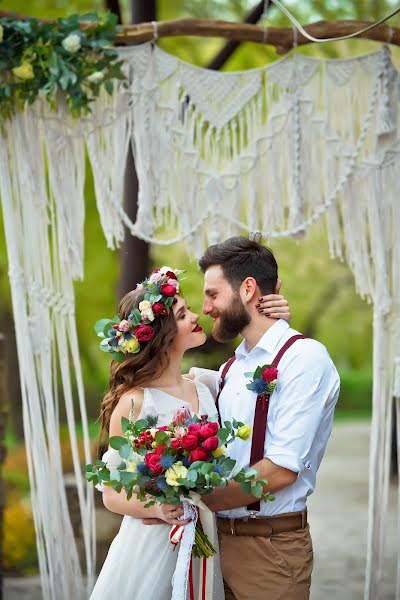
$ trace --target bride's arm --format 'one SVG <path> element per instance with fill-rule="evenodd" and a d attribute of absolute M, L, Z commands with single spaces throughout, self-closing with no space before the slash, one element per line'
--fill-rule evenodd
<path fill-rule="evenodd" d="M 189 521 L 177 521 L 183 514 L 183 509 L 181 504 L 177 505 L 162 504 L 158 503 L 145 509 L 144 503 L 136 499 L 134 494 L 129 501 L 124 490 L 119 493 L 109 486 L 103 486 L 103 504 L 109 510 L 118 514 L 130 516 L 142 519 L 158 519 L 163 522 L 175 525 L 183 525 Z M 143 390 L 138 389 L 122 396 L 112 414 L 110 422 L 109 436 L 123 436 L 123 432 L 121 428 L 121 420 L 122 416 L 128 418 L 131 407 L 131 401 L 134 400 L 135 413 L 138 418 L 143 402 Z"/>

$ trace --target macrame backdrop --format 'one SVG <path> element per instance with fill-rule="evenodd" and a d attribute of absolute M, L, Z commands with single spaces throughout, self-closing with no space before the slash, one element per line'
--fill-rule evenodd
<path fill-rule="evenodd" d="M 331 255 L 347 261 L 354 275 L 358 292 L 374 305 L 374 378 L 369 491 L 370 498 L 365 600 L 380 598 L 388 492 L 392 397 L 400 398 L 400 245 L 397 240 L 400 221 L 399 182 L 399 77 L 386 47 L 375 53 L 346 60 L 318 60 L 294 53 L 266 67 L 242 72 L 213 72 L 187 64 L 149 44 L 118 50 L 125 61 L 128 89 L 121 85 L 113 97 L 102 96 L 90 117 L 75 121 L 61 105 L 56 115 L 39 101 L 7 123 L 0 147 L 0 191 L 2 200 L 23 399 L 24 423 L 40 568 L 45 599 L 84 598 L 93 583 L 95 537 L 92 489 L 85 484 L 77 448 L 74 406 L 79 406 L 79 419 L 83 424 L 86 462 L 90 462 L 89 440 L 74 313 L 73 279 L 83 277 L 84 168 L 86 148 L 94 175 L 97 204 L 108 247 L 115 248 L 122 242 L 125 224 L 131 233 L 151 243 L 167 245 L 185 239 L 190 254 L 199 256 L 207 245 L 241 232 L 261 231 L 269 237 L 302 236 L 314 222 L 325 220 Z M 62 403 L 67 415 L 81 515 L 88 579 L 87 591 L 82 591 L 82 575 L 66 503 L 59 442 L 59 408 Z M 131 143 L 140 185 L 137 221 L 133 224 L 123 210 L 123 184 L 126 155 Z"/>

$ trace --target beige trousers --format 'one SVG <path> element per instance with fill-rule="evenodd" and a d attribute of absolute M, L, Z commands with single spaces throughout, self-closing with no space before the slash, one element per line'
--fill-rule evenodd
<path fill-rule="evenodd" d="M 313 554 L 312 543 L 308 524 L 305 528 L 271 535 L 270 537 L 251 537 L 230 535 L 219 533 L 220 553 L 222 573 L 224 579 L 226 600 L 309 600 L 311 577 L 313 565 Z"/>

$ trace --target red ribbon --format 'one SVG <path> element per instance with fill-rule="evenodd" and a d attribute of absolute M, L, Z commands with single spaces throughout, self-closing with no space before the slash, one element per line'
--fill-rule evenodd
<path fill-rule="evenodd" d="M 190 600 L 195 600 L 194 596 L 194 592 L 193 573 L 193 559 L 192 555 L 190 560 L 189 575 L 189 586 Z"/>

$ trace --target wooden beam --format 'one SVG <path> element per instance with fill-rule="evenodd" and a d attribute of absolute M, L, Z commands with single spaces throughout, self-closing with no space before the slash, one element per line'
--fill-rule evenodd
<path fill-rule="evenodd" d="M 284 53 L 291 49 L 295 43 L 299 46 L 311 43 L 306 37 L 290 28 L 264 27 L 251 24 L 212 20 L 180 19 L 181 20 L 162 21 L 156 23 L 157 35 L 155 37 L 155 29 L 152 23 L 142 23 L 134 25 L 124 25 L 121 32 L 117 34 L 116 45 L 136 45 L 158 38 L 178 36 L 213 37 L 244 42 L 253 42 L 275 46 L 278 52 Z M 341 37 L 354 33 L 374 23 L 369 21 L 345 20 L 321 21 L 304 26 L 305 30 L 314 37 L 319 38 Z M 400 28 L 393 28 L 385 24 L 381 24 L 356 37 L 400 46 Z M 24 19 L 28 17 L 7 11 L 0 11 L 0 17 Z M 89 22 L 81 22 L 81 28 L 86 29 L 94 26 Z M 39 19 L 43 21 L 49 21 L 49 19 Z"/>
<path fill-rule="evenodd" d="M 311 43 L 306 37 L 290 28 L 264 27 L 252 24 L 205 20 L 188 19 L 158 22 L 156 26 L 158 38 L 177 36 L 218 37 L 241 42 L 253 42 L 275 46 L 279 52 L 284 53 L 291 49 L 295 43 L 299 46 Z M 339 37 L 352 34 L 372 24 L 368 21 L 342 20 L 329 22 L 323 21 L 304 26 L 305 31 L 316 38 L 324 38 Z M 155 27 L 150 23 L 142 23 L 137 25 L 124 26 L 124 31 L 118 34 L 116 44 L 134 45 L 155 39 Z M 358 36 L 360 38 L 396 45 L 400 45 L 400 29 L 381 24 Z"/>

